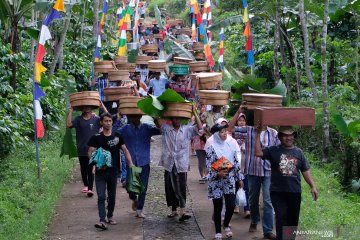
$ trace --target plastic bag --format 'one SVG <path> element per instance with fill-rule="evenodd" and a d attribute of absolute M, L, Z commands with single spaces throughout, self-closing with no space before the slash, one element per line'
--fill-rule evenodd
<path fill-rule="evenodd" d="M 144 190 L 144 186 L 141 180 L 140 175 L 140 174 L 142 170 L 140 167 L 133 166 L 129 168 L 129 170 L 127 182 L 127 189 L 129 192 L 133 192 L 137 194 L 141 194 Z"/>
<path fill-rule="evenodd" d="M 247 205 L 246 197 L 245 192 L 243 188 L 239 188 L 236 194 L 236 200 L 235 202 L 236 206 L 242 207 Z"/>

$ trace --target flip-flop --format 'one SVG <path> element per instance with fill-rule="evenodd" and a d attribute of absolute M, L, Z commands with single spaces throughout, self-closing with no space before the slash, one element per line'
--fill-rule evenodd
<path fill-rule="evenodd" d="M 107 227 L 105 223 L 101 222 L 99 223 L 97 223 L 94 225 L 95 227 L 96 228 L 104 230 L 107 230 Z"/>
<path fill-rule="evenodd" d="M 179 213 L 173 212 L 167 215 L 168 218 L 172 218 L 179 215 L 177 214 Z"/>
<path fill-rule="evenodd" d="M 107 222 L 108 224 L 113 225 L 117 225 L 117 222 L 111 219 L 110 218 Z"/>
<path fill-rule="evenodd" d="M 191 216 L 186 214 L 183 214 L 179 219 L 179 221 L 183 221 L 187 220 L 191 218 Z"/>

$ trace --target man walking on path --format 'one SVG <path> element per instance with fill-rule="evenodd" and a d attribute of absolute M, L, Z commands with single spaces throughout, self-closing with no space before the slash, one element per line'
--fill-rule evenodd
<path fill-rule="evenodd" d="M 271 185 L 270 189 L 271 199 L 274 207 L 276 218 L 276 232 L 278 240 L 283 240 L 283 231 L 287 234 L 290 232 L 290 236 L 286 234 L 286 239 L 295 239 L 299 219 L 301 200 L 301 179 L 300 172 L 301 172 L 306 182 L 309 184 L 314 201 L 316 201 L 318 197 L 318 193 L 310 172 L 310 166 L 301 149 L 297 148 L 294 144 L 294 138 L 295 134 L 293 128 L 286 126 L 280 126 L 279 133 L 280 145 L 262 148 L 260 138 L 261 129 L 257 128 L 256 134 L 255 151 L 255 155 L 264 159 L 268 159 L 271 164 L 271 168 L 272 172 L 271 177 Z M 288 231 L 285 232 L 283 227 L 289 227 Z"/>
<path fill-rule="evenodd" d="M 259 157 L 255 156 L 255 143 L 256 129 L 251 126 L 246 126 L 241 128 L 236 128 L 236 131 L 247 133 L 247 138 L 245 144 L 245 165 L 244 174 L 248 176 L 249 196 L 250 213 L 251 223 L 249 228 L 249 232 L 253 232 L 257 231 L 257 225 L 260 220 L 259 199 L 261 189 L 262 187 L 263 205 L 263 214 L 262 223 L 264 238 L 267 239 L 276 239 L 276 236 L 272 232 L 274 224 L 274 218 L 273 209 L 270 196 L 271 163 L 267 160 L 263 160 Z M 277 132 L 274 128 L 264 127 L 260 134 L 261 147 L 267 147 L 279 145 L 279 141 L 277 137 Z M 233 129 L 236 121 L 241 113 L 245 110 L 242 104 L 229 124 L 229 132 Z"/>
<path fill-rule="evenodd" d="M 192 217 L 186 214 L 185 208 L 186 204 L 187 173 L 189 170 L 189 152 L 191 139 L 197 134 L 198 130 L 202 128 L 202 124 L 196 112 L 195 106 L 193 108 L 193 113 L 194 113 L 197 126 L 186 124 L 188 125 L 181 124 L 181 118 L 177 117 L 171 117 L 171 124 L 163 124 L 161 127 L 161 131 L 163 136 L 162 145 L 162 153 L 159 165 L 164 167 L 165 171 L 165 193 L 168 207 L 171 207 L 172 212 L 167 217 L 173 217 L 178 216 L 177 209 L 180 205 L 180 221 L 184 221 Z"/>
<path fill-rule="evenodd" d="M 81 174 L 82 179 L 84 187 L 83 186 L 82 192 L 87 194 L 88 198 L 93 196 L 93 188 L 94 176 L 92 170 L 92 166 L 89 166 L 88 147 L 88 142 L 91 136 L 99 132 L 100 128 L 100 121 L 99 117 L 94 114 L 89 106 L 84 106 L 83 108 L 82 115 L 77 117 L 74 120 L 72 117 L 73 112 L 73 108 L 70 107 L 67 119 L 67 128 L 76 128 L 76 137 L 77 151 L 80 164 Z M 107 112 L 106 108 L 102 105 L 103 111 Z"/>
<path fill-rule="evenodd" d="M 129 192 L 129 197 L 133 202 L 132 209 L 137 212 L 136 217 L 145 218 L 143 211 L 148 184 L 150 173 L 150 149 L 151 137 L 155 135 L 160 135 L 161 133 L 160 129 L 155 126 L 148 124 L 140 122 L 141 115 L 128 115 L 129 123 L 124 126 L 118 131 L 124 139 L 125 144 L 129 151 L 133 161 L 134 165 L 142 169 L 140 176 L 142 182 L 144 186 L 144 191 L 138 196 L 134 192 Z"/>
<path fill-rule="evenodd" d="M 98 198 L 98 210 L 100 219 L 99 223 L 95 224 L 95 227 L 105 230 L 108 228 L 105 223 L 107 218 L 107 222 L 111 225 L 117 224 L 112 218 L 115 205 L 117 178 L 120 168 L 120 148 L 123 152 L 128 162 L 129 167 L 133 166 L 132 160 L 129 151 L 128 151 L 120 134 L 112 132 L 112 124 L 113 122 L 111 113 L 104 113 L 100 116 L 100 120 L 103 130 L 100 134 L 93 135 L 90 139 L 88 144 L 89 148 L 88 153 L 90 159 L 95 151 L 104 150 L 111 153 L 111 164 L 107 165 L 97 166 L 95 174 L 95 181 Z M 107 198 L 108 202 L 107 209 L 107 215 L 106 213 L 105 202 Z M 106 194 L 106 189 L 107 191 L 107 197 Z"/>

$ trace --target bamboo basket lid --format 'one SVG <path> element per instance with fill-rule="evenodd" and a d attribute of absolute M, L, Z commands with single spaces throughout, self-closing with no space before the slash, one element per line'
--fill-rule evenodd
<path fill-rule="evenodd" d="M 97 61 L 99 62 L 94 62 L 94 71 L 97 73 L 107 73 L 112 70 L 115 70 L 116 68 L 114 61 Z"/>
<path fill-rule="evenodd" d="M 116 64 L 127 63 L 128 61 L 128 60 L 126 56 L 115 56 L 114 59 L 115 64 L 118 65 Z"/>
<path fill-rule="evenodd" d="M 109 81 L 113 82 L 114 81 L 116 82 L 125 80 L 129 80 L 129 71 L 127 70 L 111 70 L 113 71 L 109 71 L 108 76 Z"/>
<path fill-rule="evenodd" d="M 137 64 L 140 65 L 138 64 L 148 65 L 148 61 L 152 60 L 152 57 L 150 56 L 144 55 L 140 55 L 142 56 L 137 56 L 136 60 L 136 64 Z"/>
<path fill-rule="evenodd" d="M 130 96 L 134 95 L 134 90 L 128 87 L 118 86 L 116 87 L 104 88 L 105 101 L 119 101 L 120 96 Z"/>
<path fill-rule="evenodd" d="M 249 93 L 243 93 L 242 95 L 242 99 L 245 103 L 245 106 L 249 109 L 255 109 L 255 108 L 264 106 L 265 107 L 281 107 L 282 105 L 282 101 L 283 97 L 281 95 L 269 94 Z"/>
<path fill-rule="evenodd" d="M 165 117 L 176 117 L 187 118 L 191 118 L 192 116 L 192 104 L 190 103 L 175 103 L 169 102 L 165 104 L 167 108 L 163 115 Z"/>
<path fill-rule="evenodd" d="M 229 91 L 221 90 L 199 90 L 199 98 L 202 99 L 206 99 L 223 100 L 228 100 L 230 97 L 230 93 Z"/>
<path fill-rule="evenodd" d="M 206 105 L 221 106 L 229 105 L 228 104 L 228 100 L 222 99 L 223 100 L 213 99 L 201 99 L 200 97 L 200 103 Z"/>
<path fill-rule="evenodd" d="M 187 65 L 189 65 L 190 62 L 192 62 L 192 59 L 179 57 L 174 57 L 173 60 L 174 64 Z"/>
<path fill-rule="evenodd" d="M 96 91 L 82 91 L 84 92 L 79 92 L 71 94 L 70 95 L 70 103 L 71 107 L 75 110 L 83 110 L 81 109 L 85 106 L 89 106 L 93 108 L 98 108 L 101 104 L 100 100 L 100 96 L 98 92 Z"/>
<path fill-rule="evenodd" d="M 149 69 L 150 67 L 153 68 L 163 68 L 163 70 L 166 66 L 166 61 L 164 60 L 150 60 L 149 62 L 148 60 Z"/>
<path fill-rule="evenodd" d="M 200 51 L 204 50 L 204 44 L 200 42 L 196 42 L 198 43 L 193 43 L 192 49 L 195 51 Z"/>
<path fill-rule="evenodd" d="M 119 99 L 119 113 L 123 114 L 124 115 L 144 115 L 144 113 L 138 108 L 137 103 L 139 101 L 143 98 L 135 96 L 134 96 L 121 96 Z"/>

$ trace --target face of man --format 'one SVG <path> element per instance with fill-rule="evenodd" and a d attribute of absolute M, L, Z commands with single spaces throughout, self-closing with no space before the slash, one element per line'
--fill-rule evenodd
<path fill-rule="evenodd" d="M 91 111 L 91 107 L 88 106 L 84 106 L 83 109 L 83 114 L 86 114 L 91 112 L 92 110 Z"/>
<path fill-rule="evenodd" d="M 112 128 L 113 121 L 112 118 L 105 116 L 101 122 L 102 127 L 106 130 L 111 130 Z"/>
<path fill-rule="evenodd" d="M 160 78 L 160 73 L 156 73 L 155 76 L 155 77 L 158 81 Z"/>
<path fill-rule="evenodd" d="M 212 108 L 213 112 L 219 113 L 217 112 L 220 112 L 222 106 L 214 105 L 213 106 L 213 110 Z"/>
<path fill-rule="evenodd" d="M 294 134 L 286 134 L 282 133 L 280 134 L 279 135 L 279 139 L 281 143 L 281 145 L 285 147 L 286 148 L 290 148 L 294 147 Z"/>
<path fill-rule="evenodd" d="M 129 120 L 130 120 L 131 123 L 135 126 L 139 126 L 141 122 L 140 120 L 142 116 L 140 115 L 134 115 L 132 116 L 131 116 Z"/>
<path fill-rule="evenodd" d="M 181 119 L 176 117 L 172 118 L 171 117 L 171 121 L 174 128 L 177 129 L 180 127 L 181 123 Z"/>

